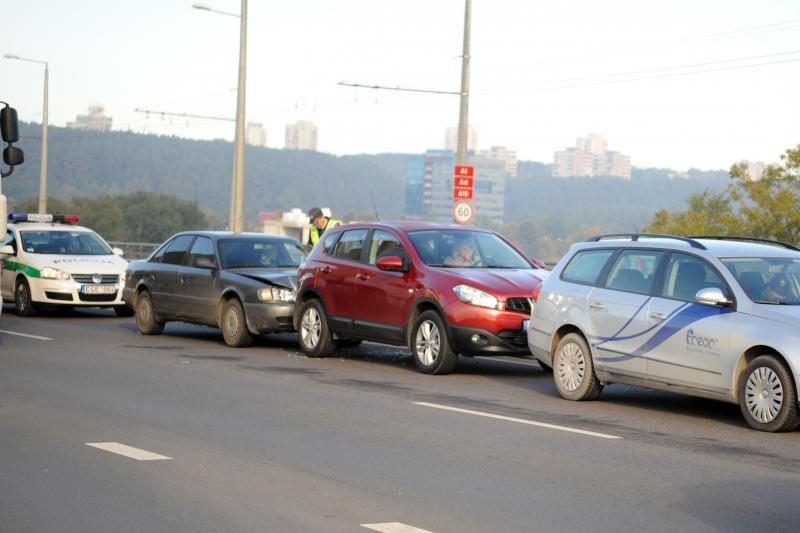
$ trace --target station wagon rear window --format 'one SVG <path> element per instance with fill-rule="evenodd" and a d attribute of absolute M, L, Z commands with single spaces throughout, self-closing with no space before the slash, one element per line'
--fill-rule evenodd
<path fill-rule="evenodd" d="M 606 263 L 616 250 L 610 249 L 602 250 L 589 250 L 576 253 L 562 273 L 561 278 L 565 281 L 594 285 L 596 282 Z"/>

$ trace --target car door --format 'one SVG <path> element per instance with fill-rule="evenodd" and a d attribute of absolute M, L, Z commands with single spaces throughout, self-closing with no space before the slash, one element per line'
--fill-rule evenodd
<path fill-rule="evenodd" d="M 324 254 L 319 260 L 319 265 L 317 271 L 316 286 L 322 295 L 330 323 L 336 331 L 345 332 L 351 332 L 355 313 L 355 282 L 360 266 L 360 262 L 368 230 L 363 228 L 344 231 L 337 241 L 330 255 Z"/>
<path fill-rule="evenodd" d="M 412 299 L 408 288 L 413 284 L 409 273 L 407 255 L 398 236 L 386 230 L 374 230 L 368 242 L 366 257 L 366 262 L 360 266 L 356 275 L 355 288 L 355 318 L 354 329 L 359 335 L 373 339 L 402 343 L 404 339 L 403 335 Z M 398 256 L 404 259 L 405 271 L 383 271 L 376 267 L 376 260 L 386 256 Z"/>
<path fill-rule="evenodd" d="M 191 235 L 178 235 L 165 248 L 158 261 L 152 261 L 148 263 L 150 270 L 146 277 L 146 283 L 150 289 L 153 305 L 156 312 L 162 319 L 176 317 L 179 308 L 176 296 L 178 271 L 182 267 L 195 236 Z"/>
<path fill-rule="evenodd" d="M 588 298 L 590 333 L 590 341 L 595 350 L 595 364 L 598 369 L 613 374 L 626 375 L 643 379 L 647 376 L 644 355 L 644 346 L 647 339 L 648 315 L 652 289 L 655 284 L 657 270 L 665 254 L 661 251 L 644 249 L 622 249 L 608 272 L 604 283 L 592 290 Z"/>
<path fill-rule="evenodd" d="M 718 287 L 731 300 L 732 292 L 714 266 L 698 256 L 684 253 L 672 253 L 667 261 L 660 289 L 651 301 L 648 318 L 653 333 L 647 344 L 647 375 L 649 380 L 717 392 L 727 392 L 729 379 L 726 375 L 726 356 L 730 343 L 730 334 L 738 315 L 727 308 L 698 303 L 695 299 L 696 292 L 704 288 Z"/>
<path fill-rule="evenodd" d="M 203 259 L 212 261 L 218 265 L 213 242 L 210 238 L 203 236 L 197 236 L 187 256 L 186 264 L 180 267 L 178 274 L 176 293 L 177 317 L 187 321 L 205 324 L 216 324 L 216 305 L 218 301 L 217 279 L 218 270 L 197 265 L 198 260 Z"/>

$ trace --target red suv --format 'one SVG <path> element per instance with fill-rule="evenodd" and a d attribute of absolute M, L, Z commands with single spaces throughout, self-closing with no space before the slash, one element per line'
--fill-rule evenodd
<path fill-rule="evenodd" d="M 539 262 L 527 258 L 507 240 L 491 231 L 452 225 L 411 222 L 353 223 L 326 231 L 299 271 L 297 302 L 294 320 L 303 353 L 314 358 L 331 354 L 337 346 L 353 346 L 365 340 L 409 347 L 419 370 L 431 374 L 446 374 L 454 369 L 459 355 L 528 355 L 527 330 L 531 297 L 547 273 Z"/>

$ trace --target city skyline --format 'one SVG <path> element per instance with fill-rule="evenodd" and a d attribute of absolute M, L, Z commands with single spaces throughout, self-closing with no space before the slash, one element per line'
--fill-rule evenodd
<path fill-rule="evenodd" d="M 798 142 L 793 126 L 800 117 L 800 110 L 790 104 L 800 87 L 796 64 L 800 57 L 795 35 L 800 23 L 800 5 L 786 0 L 756 5 L 743 1 L 676 2 L 657 8 L 618 0 L 599 6 L 587 0 L 555 5 L 534 5 L 524 1 L 500 0 L 492 3 L 473 1 L 470 122 L 480 133 L 480 149 L 504 145 L 517 152 L 518 160 L 551 161 L 553 152 L 571 144 L 581 132 L 600 131 L 643 167 L 726 168 L 740 160 L 773 161 Z M 459 85 L 463 0 L 433 3 L 411 0 L 400 9 L 387 10 L 378 2 L 347 0 L 335 3 L 307 0 L 284 5 L 250 4 L 247 119 L 277 133 L 290 123 L 308 119 L 326 132 L 318 150 L 338 155 L 387 152 L 420 153 L 431 147 L 442 147 L 442 132 L 457 121 L 458 99 L 447 95 L 423 95 L 339 87 L 339 81 L 453 91 Z M 11 0 L 4 8 L 4 52 L 48 61 L 50 69 L 50 124 L 61 127 L 96 102 L 102 102 L 116 129 L 202 139 L 233 139 L 232 123 L 196 119 L 167 121 L 133 112 L 136 108 L 230 118 L 235 112 L 236 60 L 238 25 L 234 19 L 191 9 L 191 2 L 145 0 L 134 5 L 85 0 L 66 5 L 36 0 Z M 35 65 L 0 59 L 0 75 L 4 81 L 1 98 L 17 107 L 22 121 L 41 122 L 42 71 Z M 218 0 L 211 7 L 236 13 L 238 1 Z M 270 137 L 270 147 L 279 147 L 280 135 Z"/>

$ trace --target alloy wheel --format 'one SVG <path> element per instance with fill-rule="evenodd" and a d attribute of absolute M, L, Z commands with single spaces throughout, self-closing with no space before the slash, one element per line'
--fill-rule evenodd
<path fill-rule="evenodd" d="M 426 366 L 432 365 L 438 357 L 441 349 L 441 338 L 439 330 L 434 322 L 427 320 L 418 327 L 415 343 L 417 358 Z"/>
<path fill-rule="evenodd" d="M 322 325 L 320 316 L 316 309 L 308 307 L 303 315 L 301 322 L 301 328 L 300 333 L 303 344 L 307 349 L 312 350 L 319 344 L 321 333 Z"/>

